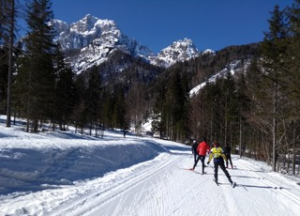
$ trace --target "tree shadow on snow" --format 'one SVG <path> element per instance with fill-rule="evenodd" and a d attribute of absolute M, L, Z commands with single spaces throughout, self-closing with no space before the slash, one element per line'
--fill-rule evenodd
<path fill-rule="evenodd" d="M 25 192 L 29 191 L 33 192 L 60 187 L 64 185 L 73 185 L 76 181 L 92 179 L 104 176 L 106 173 L 129 167 L 136 164 L 150 160 L 158 156 L 160 152 L 167 151 L 160 146 L 152 146 L 147 143 L 138 145 L 134 144 L 122 145 L 115 145 L 83 147 L 72 147 L 64 149 L 57 148 L 45 149 L 1 149 L 0 154 L 0 195 L 16 192 Z"/>
<path fill-rule="evenodd" d="M 288 189 L 283 187 L 279 187 L 275 186 L 276 187 L 270 186 L 264 186 L 254 185 L 242 184 L 236 183 L 235 189 L 236 188 L 241 187 L 245 189 L 246 190 L 248 189 L 246 188 L 251 188 L 266 189 L 273 189 L 277 190 L 277 189 L 281 190 L 283 189 L 288 190 Z M 231 186 L 231 184 L 229 183 L 225 183 L 221 182 L 223 183 L 219 183 L 217 184 L 222 185 Z"/>
<path fill-rule="evenodd" d="M 253 172 L 264 173 L 269 173 L 269 171 L 257 170 L 243 169 L 239 168 L 235 168 L 231 170 L 234 170 L 232 171 L 237 170 L 249 172 Z"/>
<path fill-rule="evenodd" d="M 251 188 L 266 189 L 280 189 L 278 190 L 286 189 L 287 191 L 287 188 L 274 186 L 275 187 L 271 186 L 263 186 L 253 185 L 243 184 L 239 184 L 237 183 L 236 187 L 243 187 L 244 189 Z"/>
<path fill-rule="evenodd" d="M 173 145 L 165 145 L 163 146 L 157 143 L 154 144 L 157 145 L 158 145 L 165 149 L 166 149 L 166 151 L 174 155 L 192 155 L 191 147 L 189 146 L 181 145 L 183 146 Z M 151 143 L 150 141 L 149 143 Z"/>
<path fill-rule="evenodd" d="M 254 179 L 259 179 L 256 177 L 250 176 L 236 175 L 231 175 L 231 177 L 243 178 Z"/>

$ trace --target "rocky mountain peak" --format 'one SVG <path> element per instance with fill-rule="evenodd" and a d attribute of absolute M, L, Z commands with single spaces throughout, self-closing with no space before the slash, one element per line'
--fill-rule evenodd
<path fill-rule="evenodd" d="M 70 27 L 71 31 L 72 31 L 84 34 L 89 34 L 93 33 L 98 30 L 103 32 L 108 31 L 113 29 L 119 31 L 120 31 L 118 27 L 113 20 L 108 20 L 106 19 L 102 20 L 90 15 L 91 14 L 87 14 L 84 18 L 78 21 L 71 24 Z"/>
<path fill-rule="evenodd" d="M 72 31 L 82 32 L 83 33 L 87 31 L 90 31 L 93 27 L 94 29 L 94 26 L 97 20 L 98 19 L 94 17 L 89 14 L 87 15 L 82 19 L 76 22 L 71 24 L 70 26 Z"/>
<path fill-rule="evenodd" d="M 80 20 L 69 25 L 63 21 L 57 20 L 53 20 L 51 23 L 54 27 L 57 33 L 56 39 L 60 42 L 62 48 L 75 72 L 78 73 L 94 65 L 98 65 L 104 62 L 109 58 L 110 54 L 117 50 L 121 51 L 134 57 L 140 57 L 151 63 L 151 64 L 163 67 L 168 67 L 179 61 L 184 61 L 199 56 L 200 53 L 191 40 L 186 38 L 173 42 L 171 45 L 164 49 L 156 55 L 146 46 L 140 44 L 135 40 L 122 33 L 122 32 L 113 20 L 100 19 L 89 14 L 88 14 Z"/>
<path fill-rule="evenodd" d="M 110 54 L 116 50 L 120 50 L 133 56 L 142 56 L 146 58 L 152 54 L 149 48 L 140 44 L 136 41 L 123 34 L 113 20 L 102 20 L 88 14 L 82 19 L 69 25 L 59 20 L 53 20 L 51 23 L 55 28 L 57 35 L 56 39 L 60 42 L 61 46 L 73 68 L 76 73 L 80 73 L 80 71 L 84 70 L 96 64 L 97 65 L 107 60 Z"/>
<path fill-rule="evenodd" d="M 198 50 L 194 44 L 191 39 L 185 38 L 183 40 L 179 40 L 174 42 L 169 46 L 164 49 L 158 54 L 156 58 L 152 58 L 152 62 L 153 64 L 157 64 L 164 67 L 168 67 L 175 63 L 179 61 L 185 61 L 199 56 L 201 52 Z"/>

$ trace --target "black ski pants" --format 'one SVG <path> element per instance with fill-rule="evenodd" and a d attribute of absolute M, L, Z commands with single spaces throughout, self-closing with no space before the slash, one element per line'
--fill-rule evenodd
<path fill-rule="evenodd" d="M 198 154 L 197 153 L 193 153 L 194 159 L 194 164 L 196 164 Z"/>
<path fill-rule="evenodd" d="M 198 156 L 193 167 L 194 170 L 195 168 L 196 167 L 198 162 L 199 162 L 200 159 L 202 163 L 202 175 L 204 173 L 205 163 L 204 164 L 205 158 L 207 156 L 203 155 L 198 155 Z"/>
<path fill-rule="evenodd" d="M 231 178 L 230 176 L 227 170 L 226 170 L 223 158 L 215 158 L 214 161 L 214 177 L 216 182 L 218 182 L 218 168 L 219 166 L 224 173 L 228 179 L 231 184 L 232 182 Z"/>
<path fill-rule="evenodd" d="M 232 168 L 233 168 L 233 162 L 232 164 L 231 154 L 225 154 L 225 155 L 227 159 L 226 163 L 226 167 L 228 167 L 228 161 L 229 161 Z"/>

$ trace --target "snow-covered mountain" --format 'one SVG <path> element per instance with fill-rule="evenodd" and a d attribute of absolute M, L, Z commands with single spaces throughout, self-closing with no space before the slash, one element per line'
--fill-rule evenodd
<path fill-rule="evenodd" d="M 68 63 L 69 61 L 75 73 L 79 73 L 94 65 L 98 65 L 109 59 L 111 54 L 117 50 L 119 50 L 134 57 L 140 57 L 157 66 L 168 67 L 179 61 L 184 61 L 198 56 L 200 53 L 190 39 L 179 40 L 175 42 L 168 47 L 162 50 L 159 54 L 155 55 L 148 47 L 141 44 L 124 34 L 122 32 L 114 21 L 110 20 L 103 20 L 95 17 L 88 14 L 82 19 L 69 25 L 61 20 L 52 20 L 51 24 L 54 28 L 57 34 L 56 40 L 60 42 L 62 48 L 66 55 Z"/>
<path fill-rule="evenodd" d="M 223 69 L 214 75 L 210 77 L 207 81 L 210 83 L 214 83 L 217 79 L 224 78 L 225 80 L 226 76 L 226 73 L 230 73 L 233 75 L 244 72 L 249 67 L 251 63 L 251 59 L 247 59 L 243 61 L 241 60 L 235 60 L 230 63 Z M 206 82 L 203 82 L 201 83 L 190 90 L 190 96 L 192 97 L 198 94 L 201 89 L 206 86 Z"/>
<path fill-rule="evenodd" d="M 176 63 L 176 62 L 190 60 L 190 59 L 198 57 L 201 52 L 197 49 L 192 40 L 185 38 L 186 39 L 176 41 L 174 42 L 169 46 L 165 48 L 156 56 L 151 58 L 151 63 L 155 65 L 163 66 L 164 67 L 168 67 Z"/>
<path fill-rule="evenodd" d="M 88 14 L 82 19 L 69 25 L 63 21 L 57 20 L 53 20 L 51 24 L 53 25 L 57 33 L 57 39 L 60 43 L 64 52 L 65 52 L 68 59 L 75 72 L 79 72 L 88 68 L 96 64 L 98 65 L 108 59 L 110 54 L 116 50 L 121 50 L 125 53 L 131 54 L 133 56 L 140 56 L 146 58 L 152 54 L 151 50 L 147 47 L 140 44 L 136 41 L 123 34 L 114 21 L 110 20 L 102 20 Z"/>

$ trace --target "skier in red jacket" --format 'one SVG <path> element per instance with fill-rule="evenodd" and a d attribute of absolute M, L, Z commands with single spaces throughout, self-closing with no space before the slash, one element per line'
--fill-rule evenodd
<path fill-rule="evenodd" d="M 197 159 L 194 164 L 193 168 L 190 170 L 194 170 L 199 160 L 201 160 L 202 164 L 202 174 L 204 174 L 205 165 L 204 161 L 207 153 L 208 154 L 210 151 L 210 147 L 207 143 L 207 141 L 205 137 L 204 137 L 200 143 L 199 144 L 197 148 L 197 151 L 198 155 Z"/>

